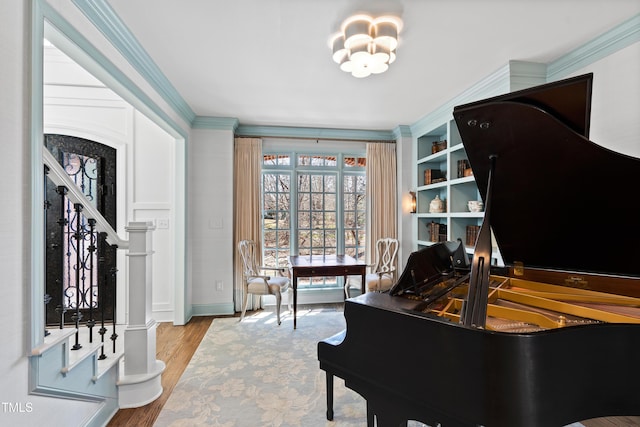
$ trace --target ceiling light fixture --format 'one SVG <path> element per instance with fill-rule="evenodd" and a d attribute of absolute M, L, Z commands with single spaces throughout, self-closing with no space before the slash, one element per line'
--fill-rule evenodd
<path fill-rule="evenodd" d="M 398 18 L 393 16 L 383 16 L 376 18 L 366 15 L 355 15 L 348 18 L 342 23 L 340 32 L 331 37 L 330 44 L 333 54 L 333 60 L 338 63 L 343 71 L 349 72 L 355 77 L 362 78 L 374 74 L 384 73 L 396 59 L 396 50 L 398 43 L 398 36 L 403 22 Z"/>

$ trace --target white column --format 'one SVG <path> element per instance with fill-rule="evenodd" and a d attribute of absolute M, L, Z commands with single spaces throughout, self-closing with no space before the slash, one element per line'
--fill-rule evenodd
<path fill-rule="evenodd" d="M 146 405 L 161 395 L 162 391 L 160 377 L 165 367 L 165 363 L 156 359 L 156 321 L 151 317 L 152 309 L 152 233 L 155 228 L 151 222 L 130 222 L 125 229 L 128 233 L 129 241 L 128 259 L 129 283 L 128 307 L 129 321 L 124 332 L 124 372 L 120 374 L 119 389 L 119 398 L 120 408 L 136 407 Z"/>

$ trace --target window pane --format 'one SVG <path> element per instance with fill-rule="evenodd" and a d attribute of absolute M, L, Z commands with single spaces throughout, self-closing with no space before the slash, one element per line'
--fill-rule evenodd
<path fill-rule="evenodd" d="M 299 212 L 298 217 L 298 228 L 301 229 L 310 229 L 311 227 L 310 214 L 307 212 Z"/>
<path fill-rule="evenodd" d="M 325 228 L 329 228 L 334 229 L 336 228 L 336 215 L 335 211 L 333 212 L 326 212 L 325 215 L 324 222 Z"/>
<path fill-rule="evenodd" d="M 309 192 L 310 190 L 310 176 L 308 175 L 300 175 L 298 178 L 298 191 L 301 192 Z"/>
<path fill-rule="evenodd" d="M 324 185 L 323 178 L 325 178 L 321 175 L 312 175 L 314 176 L 310 176 L 310 178 L 311 186 L 310 191 L 315 192 L 322 192 L 324 189 Z"/>
<path fill-rule="evenodd" d="M 343 187 L 345 192 L 353 192 L 355 189 L 355 177 L 353 176 L 348 175 L 343 177 Z"/>
<path fill-rule="evenodd" d="M 278 175 L 277 190 L 278 191 L 287 195 L 288 196 L 289 195 L 290 187 L 290 176 L 288 175 Z"/>
<path fill-rule="evenodd" d="M 277 220 L 277 228 L 280 229 L 284 229 L 289 230 L 290 226 L 290 217 L 288 212 L 280 212 L 279 216 Z"/>
<path fill-rule="evenodd" d="M 347 247 L 352 246 L 356 246 L 357 243 L 356 236 L 353 230 L 349 230 L 345 232 L 345 246 Z"/>
<path fill-rule="evenodd" d="M 263 174 L 263 191 L 266 191 L 271 192 L 276 191 L 276 182 L 277 180 L 276 175 L 269 174 L 265 174 L 264 176 Z"/>
<path fill-rule="evenodd" d="M 288 239 L 283 237 L 288 236 L 290 224 L 289 218 L 290 204 L 290 192 L 288 186 L 291 179 L 289 173 L 264 172 L 262 181 L 263 185 L 262 194 L 263 216 L 263 261 L 265 265 L 273 267 L 281 267 L 286 266 L 286 262 L 281 264 L 282 260 L 276 256 L 277 251 L 288 252 L 290 243 Z"/>
<path fill-rule="evenodd" d="M 311 228 L 316 229 L 322 229 L 324 226 L 323 217 L 324 219 L 324 213 L 322 212 L 313 212 L 311 216 Z"/>
<path fill-rule="evenodd" d="M 306 165 L 310 165 L 311 163 L 311 158 L 310 156 L 300 155 L 298 158 L 298 165 L 304 166 Z"/>
<path fill-rule="evenodd" d="M 263 155 L 263 164 L 266 165 L 277 165 L 277 156 L 275 155 Z"/>
<path fill-rule="evenodd" d="M 366 215 L 365 190 L 364 184 L 365 180 L 364 175 L 345 175 L 343 188 L 344 218 L 345 253 L 353 254 L 358 260 L 364 260 L 365 244 L 364 240 Z"/>
<path fill-rule="evenodd" d="M 355 196 L 352 194 L 346 194 L 345 192 L 344 199 L 344 207 L 345 211 L 351 211 L 355 210 L 356 206 L 355 201 Z"/>
<path fill-rule="evenodd" d="M 336 177 L 332 175 L 330 176 L 325 176 L 325 186 L 324 191 L 327 192 L 335 193 L 336 191 Z"/>
<path fill-rule="evenodd" d="M 307 248 L 311 247 L 311 235 L 310 231 L 302 230 L 301 229 L 298 233 L 298 246 L 301 248 Z"/>
<path fill-rule="evenodd" d="M 282 211 L 289 211 L 290 209 L 290 201 L 289 194 L 288 192 L 286 193 L 282 193 L 278 194 L 278 199 L 277 197 L 278 205 L 278 209 Z"/>
<path fill-rule="evenodd" d="M 263 198 L 263 206 L 265 210 L 275 210 L 276 208 L 276 194 L 270 193 L 264 193 Z"/>
<path fill-rule="evenodd" d="M 336 195 L 334 194 L 326 194 L 325 197 L 325 210 L 331 211 L 335 212 L 336 208 Z"/>
<path fill-rule="evenodd" d="M 290 237 L 290 233 L 287 229 L 287 231 L 279 231 L 278 234 L 278 246 L 282 248 L 287 248 L 289 247 Z M 289 254 L 289 252 L 287 249 L 286 253 Z"/>
<path fill-rule="evenodd" d="M 263 251 L 263 260 L 265 265 L 275 266 L 276 265 L 276 261 L 275 254 L 276 256 L 276 251 L 271 249 L 266 249 L 264 250 Z"/>
<path fill-rule="evenodd" d="M 289 251 L 288 249 L 286 250 L 281 250 L 277 251 L 277 265 L 280 266 L 287 266 L 289 258 Z M 288 243 L 287 241 L 287 245 L 288 247 Z"/>
<path fill-rule="evenodd" d="M 321 194 L 312 194 L 311 197 L 312 202 L 311 205 L 311 209 L 315 211 L 323 210 L 324 208 L 324 199 L 323 194 L 319 193 Z"/>
<path fill-rule="evenodd" d="M 263 233 L 263 243 L 264 247 L 273 248 L 275 248 L 277 243 L 276 238 L 276 231 L 274 230 L 266 231 L 266 229 Z"/>
<path fill-rule="evenodd" d="M 309 194 L 299 194 L 298 199 L 298 211 L 303 210 L 307 211 L 310 210 L 310 198 Z"/>
<path fill-rule="evenodd" d="M 358 157 L 346 156 L 344 158 L 344 166 L 347 167 L 359 167 L 364 168 L 366 165 L 366 158 L 362 157 Z"/>

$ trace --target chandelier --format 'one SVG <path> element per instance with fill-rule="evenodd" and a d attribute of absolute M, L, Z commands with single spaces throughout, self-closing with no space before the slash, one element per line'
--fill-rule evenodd
<path fill-rule="evenodd" d="M 338 63 L 343 71 L 351 73 L 354 77 L 361 78 L 374 74 L 379 74 L 385 72 L 396 58 L 396 50 L 398 43 L 398 35 L 402 23 L 399 18 L 391 16 L 384 16 L 373 18 L 367 15 L 355 15 L 346 19 L 341 26 L 341 31 L 333 36 L 330 41 L 333 54 L 333 60 Z"/>

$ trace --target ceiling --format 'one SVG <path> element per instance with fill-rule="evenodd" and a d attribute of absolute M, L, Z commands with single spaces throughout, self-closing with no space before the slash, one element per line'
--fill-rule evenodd
<path fill-rule="evenodd" d="M 365 1 L 325 0 L 107 0 L 110 5 L 197 116 L 238 118 L 241 124 L 348 129 L 391 130 L 400 125 L 410 125 L 485 77 L 514 60 L 550 63 L 640 12 L 640 0 L 373 0 Z M 342 71 L 332 60 L 328 40 L 348 15 L 360 11 L 376 15 L 396 13 L 403 21 L 396 61 L 386 73 L 358 79 Z"/>

